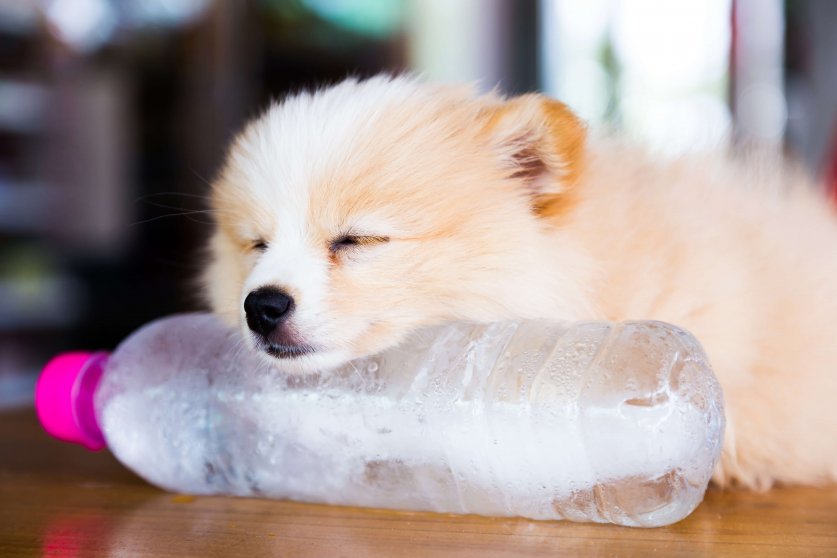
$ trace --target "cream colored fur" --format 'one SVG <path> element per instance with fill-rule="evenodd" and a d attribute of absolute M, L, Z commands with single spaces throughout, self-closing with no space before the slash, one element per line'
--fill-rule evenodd
<path fill-rule="evenodd" d="M 777 163 L 739 163 L 718 155 L 664 161 L 613 140 L 586 139 L 583 127 L 562 104 L 536 96 L 505 100 L 496 95 L 477 96 L 469 90 L 426 85 L 412 79 L 380 77 L 363 82 L 349 81 L 313 95 L 301 94 L 271 108 L 238 137 L 212 191 L 218 226 L 211 244 L 212 258 L 205 275 L 208 297 L 214 309 L 249 336 L 241 304 L 249 291 L 270 284 L 287 290 L 297 302 L 289 326 L 317 352 L 282 363 L 297 372 L 330 366 L 389 347 L 417 328 L 449 319 L 494 320 L 507 318 L 596 319 L 660 319 L 688 328 L 702 341 L 725 391 L 728 421 L 724 452 L 714 480 L 765 489 L 776 482 L 814 484 L 837 480 L 837 413 L 831 400 L 837 396 L 837 217 L 805 179 Z M 389 237 L 389 241 L 333 253 L 329 242 L 346 233 Z M 260 238 L 269 244 L 263 254 L 251 248 Z"/>

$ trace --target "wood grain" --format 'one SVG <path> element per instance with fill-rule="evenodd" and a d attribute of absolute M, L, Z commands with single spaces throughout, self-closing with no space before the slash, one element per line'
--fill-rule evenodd
<path fill-rule="evenodd" d="M 242 498 L 198 497 L 168 494 L 150 486 L 119 465 L 107 452 L 94 453 L 49 439 L 39 430 L 31 410 L 0 414 L 0 557 L 59 556 L 146 556 L 163 557 L 304 556 L 469 557 L 566 555 L 571 556 L 837 556 L 837 489 L 780 489 L 764 494 L 710 491 L 696 513 L 674 526 L 652 529 L 633 529 L 614 526 L 383 511 Z"/>

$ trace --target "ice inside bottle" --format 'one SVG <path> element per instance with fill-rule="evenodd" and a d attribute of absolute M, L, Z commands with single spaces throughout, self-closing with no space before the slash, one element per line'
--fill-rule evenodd
<path fill-rule="evenodd" d="M 533 321 L 481 325 L 456 323 L 422 331 L 398 348 L 351 363 L 335 371 L 304 376 L 282 374 L 268 359 L 245 348 L 240 336 L 209 315 L 193 314 L 159 320 L 137 331 L 112 354 L 95 394 L 96 416 L 107 443 L 117 458 L 149 481 L 170 490 L 200 494 L 228 494 L 286 498 L 311 502 L 457 513 L 606 522 L 637 526 L 665 525 L 682 519 L 700 503 L 720 451 L 724 421 L 721 392 L 698 342 L 684 330 L 661 322 L 589 323 L 568 324 Z"/>

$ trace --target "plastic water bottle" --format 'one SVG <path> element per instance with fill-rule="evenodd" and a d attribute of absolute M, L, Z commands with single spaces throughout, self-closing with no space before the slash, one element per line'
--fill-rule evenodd
<path fill-rule="evenodd" d="M 689 514 L 701 501 L 720 451 L 724 421 L 721 391 L 698 342 L 684 330 L 661 322 L 589 323 L 570 324 L 533 321 L 479 325 L 460 322 L 422 331 L 398 348 L 351 363 L 335 371 L 306 375 L 283 374 L 265 357 L 245 347 L 239 335 L 206 313 L 169 317 L 144 326 L 121 344 L 112 355 L 73 353 L 57 357 L 45 369 L 37 386 L 36 405 L 43 425 L 52 435 L 96 449 L 108 446 L 119 460 L 155 485 L 177 492 L 274 497 L 321 503 L 456 513 L 604 522 L 635 526 L 657 526 L 676 522 Z"/>

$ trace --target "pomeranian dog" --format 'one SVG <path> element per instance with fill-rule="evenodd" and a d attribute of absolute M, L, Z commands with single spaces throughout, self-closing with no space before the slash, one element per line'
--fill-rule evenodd
<path fill-rule="evenodd" d="M 239 327 L 245 339 L 293 372 L 324 369 L 391 347 L 418 328 L 450 320 L 491 321 L 509 319 L 599 320 L 654 319 L 691 329 L 704 346 L 725 393 L 727 424 L 724 450 L 714 480 L 763 490 L 775 484 L 820 484 L 837 480 L 837 285 L 837 216 L 806 178 L 780 164 L 745 164 L 719 156 L 661 160 L 611 139 L 590 139 L 582 122 L 562 103 L 534 94 L 507 99 L 495 94 L 478 95 L 468 88 L 429 85 L 408 77 L 378 77 L 364 81 L 350 80 L 316 93 L 301 93 L 273 106 L 238 135 L 212 190 L 212 203 L 217 223 L 204 280 L 210 304 L 218 314 Z"/>

